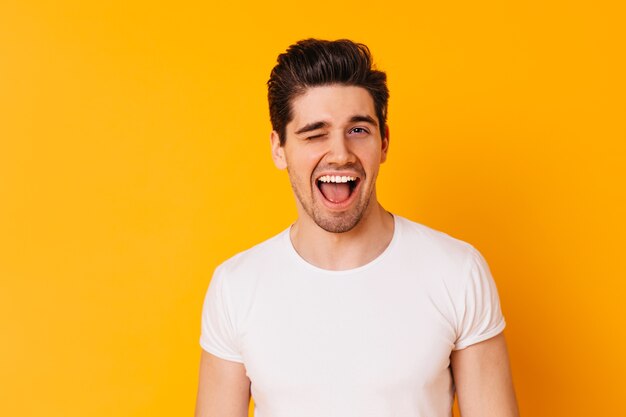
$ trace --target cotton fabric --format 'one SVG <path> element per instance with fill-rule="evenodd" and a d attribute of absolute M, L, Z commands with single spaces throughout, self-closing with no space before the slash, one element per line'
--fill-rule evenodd
<path fill-rule="evenodd" d="M 251 391 L 256 404 L 255 417 L 450 417 L 454 392 L 449 356 L 453 350 L 462 349 L 499 334 L 505 326 L 496 287 L 487 264 L 479 252 L 469 244 L 399 216 L 394 216 L 394 233 L 390 244 L 376 259 L 361 267 L 342 271 L 329 271 L 311 265 L 298 255 L 290 241 L 289 229 L 266 241 L 229 259 L 216 269 L 204 302 L 200 343 L 203 349 L 219 358 L 243 363 L 251 383 Z"/>

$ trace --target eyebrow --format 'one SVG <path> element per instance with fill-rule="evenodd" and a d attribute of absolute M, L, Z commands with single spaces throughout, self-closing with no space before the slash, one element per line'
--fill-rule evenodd
<path fill-rule="evenodd" d="M 319 122 L 313 122 L 306 125 L 300 129 L 295 132 L 295 134 L 300 134 L 316 130 L 328 126 L 328 123 L 321 121 L 317 121 Z"/>
<path fill-rule="evenodd" d="M 377 122 L 373 118 L 368 115 L 356 115 L 351 117 L 350 121 L 351 123 L 360 122 L 364 122 L 372 124 L 374 126 L 378 126 Z"/>

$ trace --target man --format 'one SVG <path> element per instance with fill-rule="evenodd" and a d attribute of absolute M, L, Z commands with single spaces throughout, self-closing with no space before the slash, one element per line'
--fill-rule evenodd
<path fill-rule="evenodd" d="M 271 140 L 272 157 L 277 167 L 288 171 L 298 210 L 298 220 L 284 232 L 226 261 L 216 269 L 204 303 L 201 340 L 202 354 L 196 417 L 245 417 L 252 393 L 256 417 L 450 417 L 455 388 L 463 417 L 509 417 L 518 415 L 509 368 L 497 290 L 482 256 L 470 245 L 385 211 L 376 198 L 376 180 L 380 164 L 386 160 L 390 138 L 386 122 L 388 93 L 385 73 L 373 69 L 368 47 L 345 40 L 331 42 L 311 39 L 299 42 L 280 55 L 268 83 L 272 127 Z"/>

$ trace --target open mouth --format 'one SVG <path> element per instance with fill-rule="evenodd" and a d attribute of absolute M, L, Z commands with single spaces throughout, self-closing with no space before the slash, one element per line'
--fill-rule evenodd
<path fill-rule="evenodd" d="M 324 175 L 317 179 L 316 184 L 322 195 L 325 199 L 334 204 L 340 204 L 349 200 L 360 180 L 358 177 L 351 176 L 329 175 Z"/>

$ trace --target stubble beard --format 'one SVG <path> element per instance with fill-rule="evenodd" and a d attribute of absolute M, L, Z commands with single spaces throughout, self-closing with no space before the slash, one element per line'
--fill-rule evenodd
<path fill-rule="evenodd" d="M 328 232 L 333 233 L 344 233 L 353 229 L 362 219 L 369 205 L 373 189 L 367 190 L 367 194 L 361 197 L 357 196 L 356 206 L 344 212 L 334 214 L 330 213 L 324 214 L 321 206 L 322 202 L 316 202 L 313 189 L 311 189 L 310 204 L 303 197 L 302 192 L 297 185 L 297 180 L 289 172 L 289 176 L 292 188 L 300 204 L 308 215 L 319 227 Z"/>

